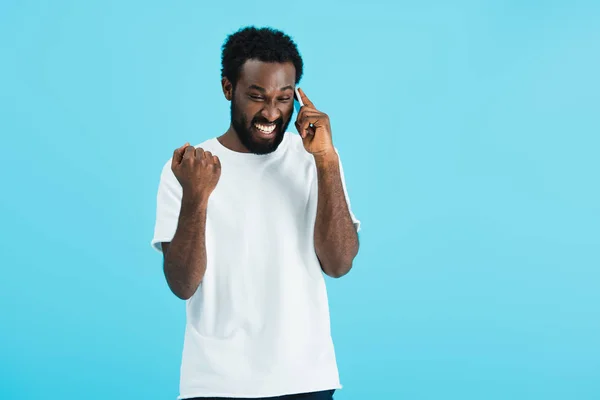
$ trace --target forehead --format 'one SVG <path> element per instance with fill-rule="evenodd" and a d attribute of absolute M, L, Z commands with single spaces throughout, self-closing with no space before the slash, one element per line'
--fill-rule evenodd
<path fill-rule="evenodd" d="M 295 85 L 295 68 L 292 62 L 281 63 L 275 62 L 265 62 L 257 60 L 248 60 L 243 65 L 240 73 L 239 82 L 243 87 L 247 87 L 251 85 L 257 85 L 268 90 L 278 90 L 282 87 Z"/>

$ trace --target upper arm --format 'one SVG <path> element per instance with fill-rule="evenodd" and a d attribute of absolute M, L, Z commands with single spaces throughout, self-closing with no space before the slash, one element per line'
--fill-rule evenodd
<path fill-rule="evenodd" d="M 336 152 L 338 153 L 338 160 L 343 192 L 351 219 L 358 236 L 358 232 L 360 231 L 361 227 L 361 223 L 359 219 L 354 215 L 348 193 L 345 177 L 344 170 L 342 164 L 341 158 L 336 148 Z"/>
<path fill-rule="evenodd" d="M 182 195 L 182 188 L 173 173 L 170 167 L 170 161 L 164 165 L 161 175 L 156 198 L 156 215 L 154 233 L 151 243 L 152 247 L 160 252 L 162 247 L 162 243 L 171 241 L 176 231 L 180 211 Z"/>
<path fill-rule="evenodd" d="M 163 260 L 166 259 L 166 254 L 167 256 L 168 249 L 170 245 L 170 242 L 161 242 L 161 246 L 163 255 Z"/>

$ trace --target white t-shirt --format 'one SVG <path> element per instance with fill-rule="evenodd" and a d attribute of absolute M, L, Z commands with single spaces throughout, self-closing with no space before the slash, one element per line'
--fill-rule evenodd
<path fill-rule="evenodd" d="M 186 323 L 180 377 L 180 399 L 195 397 L 265 397 L 341 388 L 330 329 L 330 318 L 325 281 L 314 247 L 313 235 L 317 208 L 317 172 L 313 156 L 306 151 L 298 134 L 286 132 L 278 150 L 266 155 L 234 152 L 225 147 L 215 138 L 196 145 L 220 157 L 222 168 L 220 179 L 208 202 L 206 228 L 207 268 L 202 282 L 196 292 L 186 303 Z M 182 194 L 182 189 L 171 169 L 170 159 L 163 168 L 158 191 L 156 221 L 152 246 L 160 252 L 162 242 L 170 242 L 176 232 Z M 360 230 L 360 223 L 351 212 L 356 230 Z M 340 161 L 344 191 L 350 207 Z"/>

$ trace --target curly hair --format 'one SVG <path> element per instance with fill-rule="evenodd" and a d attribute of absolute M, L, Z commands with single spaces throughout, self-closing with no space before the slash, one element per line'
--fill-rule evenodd
<path fill-rule="evenodd" d="M 247 60 L 254 59 L 266 62 L 280 62 L 278 63 L 291 62 L 295 66 L 296 76 L 296 85 L 300 80 L 303 73 L 303 62 L 296 45 L 292 39 L 287 35 L 280 31 L 272 28 L 258 28 L 251 26 L 247 26 L 228 36 L 222 47 L 222 61 L 221 78 L 227 77 L 235 89 L 243 65 Z"/>

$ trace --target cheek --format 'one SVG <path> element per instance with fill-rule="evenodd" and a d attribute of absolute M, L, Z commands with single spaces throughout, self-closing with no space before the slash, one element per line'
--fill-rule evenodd
<path fill-rule="evenodd" d="M 240 111 L 245 117 L 248 122 L 250 122 L 259 114 L 261 110 L 260 106 L 258 106 L 254 103 L 245 103 L 247 104 L 242 104 Z"/>
<path fill-rule="evenodd" d="M 285 104 L 281 109 L 282 114 L 285 120 L 289 120 L 290 119 L 292 115 L 294 110 L 293 103 L 289 104 Z"/>
<path fill-rule="evenodd" d="M 250 123 L 256 114 L 257 110 L 256 112 L 253 107 L 249 106 L 246 102 L 242 101 L 237 101 L 236 106 L 237 117 L 247 123 Z"/>

